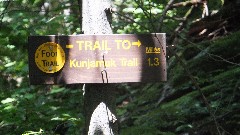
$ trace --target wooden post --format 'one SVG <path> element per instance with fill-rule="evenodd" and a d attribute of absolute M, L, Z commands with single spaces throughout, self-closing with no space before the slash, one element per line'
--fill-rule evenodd
<path fill-rule="evenodd" d="M 115 89 L 114 84 L 87 84 L 86 86 L 84 98 L 84 102 L 86 122 L 86 130 L 85 134 L 91 135 L 98 134 L 110 135 L 117 134 L 117 125 L 116 118 L 114 114 L 115 110 L 115 92 L 114 94 Z M 109 11 L 110 7 L 110 2 L 112 1 L 106 0 L 82 0 L 82 28 L 84 34 L 112 34 L 112 31 L 110 23 L 108 19 L 111 15 Z M 103 80 L 107 80 L 106 75 L 103 75 Z M 106 71 L 98 73 L 101 74 L 105 74 L 108 72 Z M 104 55 L 104 52 L 101 53 Z M 103 82 L 106 83 L 107 81 Z"/>

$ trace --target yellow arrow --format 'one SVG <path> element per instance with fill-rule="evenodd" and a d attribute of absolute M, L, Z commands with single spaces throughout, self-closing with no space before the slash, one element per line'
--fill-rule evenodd
<path fill-rule="evenodd" d="M 74 47 L 72 46 L 74 45 L 68 44 L 70 45 L 66 45 L 66 48 L 70 48 L 69 49 Z"/>
<path fill-rule="evenodd" d="M 139 39 L 137 42 L 132 42 L 132 46 L 133 45 L 140 47 L 141 45 L 141 43 Z"/>

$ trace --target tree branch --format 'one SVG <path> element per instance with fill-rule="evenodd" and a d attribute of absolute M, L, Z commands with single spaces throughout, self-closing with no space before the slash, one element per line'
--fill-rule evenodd
<path fill-rule="evenodd" d="M 173 51 L 171 47 L 168 47 L 167 49 L 170 53 L 174 55 L 177 60 L 183 68 L 187 74 L 188 78 L 189 77 L 193 84 L 200 94 L 202 98 L 204 103 L 206 106 L 208 111 L 214 122 L 216 126 L 216 129 L 219 135 L 221 135 L 220 131 L 219 127 L 220 129 L 219 123 L 217 121 L 216 117 L 213 112 L 210 105 L 201 88 L 198 84 L 197 80 L 194 77 L 191 73 L 187 66 L 180 57 L 181 56 L 179 56 Z M 186 23 L 188 18 L 189 18 L 192 13 L 192 11 L 194 8 L 193 4 L 191 7 L 186 14 L 185 13 L 184 19 L 175 30 L 173 35 L 172 35 L 170 39 L 170 43 L 174 42 L 174 40 L 177 36 L 180 31 L 182 30 Z M 165 8 L 167 12 L 168 9 Z M 162 27 L 158 28 L 161 29 L 161 28 Z M 172 2 L 171 0 L 170 2 Z M 164 18 L 163 16 L 162 18 Z"/>
<path fill-rule="evenodd" d="M 141 24 L 135 21 L 133 21 L 135 20 L 131 18 L 116 11 L 113 11 L 114 14 L 118 15 L 127 19 L 131 22 L 133 23 L 137 23 L 139 25 L 143 28 L 147 30 L 148 30 L 148 28 Z"/>
<path fill-rule="evenodd" d="M 151 9 L 149 15 L 148 13 L 143 6 L 143 1 L 140 5 L 136 0 L 135 1 L 138 5 L 138 7 L 142 9 L 144 14 L 148 19 L 150 22 L 151 27 L 152 31 L 154 31 L 156 33 L 155 27 L 153 22 L 152 21 Z M 149 7 L 150 9 L 150 6 Z"/>
<path fill-rule="evenodd" d="M 165 18 L 167 12 L 171 7 L 174 1 L 175 0 L 170 0 L 166 6 L 163 12 L 161 18 L 160 16 L 159 22 L 157 27 L 157 31 L 160 32 L 161 32 L 162 27 L 164 18 Z"/>
<path fill-rule="evenodd" d="M 190 0 L 190 1 L 175 3 L 176 4 L 172 4 L 171 8 L 175 8 L 183 6 L 189 6 L 198 4 L 202 4 L 206 2 L 206 0 Z"/>
<path fill-rule="evenodd" d="M 4 17 L 4 16 L 7 12 L 8 7 L 9 7 L 11 1 L 7 1 L 7 3 L 4 9 L 0 15 L 1 19 L 0 25 L 0 29 L 2 26 L 3 21 L 2 23 L 2 21 Z"/>
<path fill-rule="evenodd" d="M 194 6 L 191 6 L 191 7 L 186 13 L 183 18 L 183 20 L 179 23 L 178 27 L 174 30 L 174 33 L 170 36 L 169 41 L 171 43 L 173 43 L 175 39 L 184 27 L 185 26 L 188 19 L 192 13 L 192 12 L 194 8 Z"/>

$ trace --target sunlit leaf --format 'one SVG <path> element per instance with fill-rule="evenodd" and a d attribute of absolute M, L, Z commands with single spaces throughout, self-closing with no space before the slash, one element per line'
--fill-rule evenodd
<path fill-rule="evenodd" d="M 14 98 L 8 98 L 6 99 L 1 101 L 2 104 L 6 104 L 9 103 L 16 101 L 16 99 Z"/>

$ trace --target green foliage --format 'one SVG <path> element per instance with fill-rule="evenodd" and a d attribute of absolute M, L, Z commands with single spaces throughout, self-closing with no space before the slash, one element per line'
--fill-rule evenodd
<path fill-rule="evenodd" d="M 39 130 L 39 128 L 47 134 L 52 133 L 56 130 L 58 126 L 63 124 L 68 128 L 69 134 L 71 133 L 80 132 L 79 127 L 83 126 L 84 121 L 81 112 L 82 104 L 81 100 L 82 94 L 79 90 L 69 89 L 64 88 L 55 86 L 48 92 L 41 87 L 28 89 L 27 88 L 15 89 L 15 92 L 11 94 L 11 97 L 1 100 L 0 112 L 2 119 L 0 132 L 6 134 L 11 130 L 11 134 L 28 133 L 24 131 L 35 131 Z M 70 111 L 74 109 L 76 111 Z"/>
<path fill-rule="evenodd" d="M 113 18 L 113 30 L 117 33 L 148 33 L 152 31 L 156 32 L 157 22 L 159 17 L 160 17 L 163 10 L 163 4 L 158 4 L 154 2 L 151 1 L 129 0 L 123 2 L 122 0 L 116 0 L 115 2 L 115 6 L 118 11 L 115 14 Z M 175 14 L 173 13 L 169 13 L 169 15 Z"/>
<path fill-rule="evenodd" d="M 121 135 L 137 135 L 135 134 L 140 135 L 154 135 L 162 133 L 159 131 L 157 131 L 157 129 L 153 127 L 149 126 L 142 127 L 136 126 L 138 127 L 132 127 L 125 129 L 122 130 Z M 173 135 L 171 134 L 163 134 L 166 135 Z"/>
<path fill-rule="evenodd" d="M 41 128 L 38 132 L 31 131 L 27 131 L 23 134 L 21 135 L 37 135 L 40 134 L 38 135 L 44 134 L 44 132 Z"/>
<path fill-rule="evenodd" d="M 127 87 L 130 91 L 137 91 L 130 96 L 135 97 L 133 101 L 122 109 L 129 110 L 121 117 L 126 117 L 130 120 L 123 124 L 132 125 L 130 129 L 127 125 L 123 130 L 123 134 L 131 134 L 131 131 L 145 133 L 136 127 L 141 127 L 141 129 L 150 128 L 151 124 L 151 131 L 147 132 L 150 134 L 166 134 L 164 132 L 172 131 L 172 134 L 177 134 L 186 132 L 191 133 L 195 131 L 200 132 L 208 131 L 214 133 L 216 132 L 214 124 L 209 124 L 213 122 L 213 120 L 209 115 L 209 111 L 206 107 L 205 103 L 202 100 L 202 96 L 192 83 L 190 79 L 186 74 L 181 65 L 177 65 L 174 61 L 172 56 L 170 64 L 176 64 L 169 66 L 170 70 L 169 75 L 168 82 L 164 84 L 147 84 L 147 85 L 135 88 Z M 183 50 L 182 57 L 190 60 L 185 60 L 186 64 L 195 77 L 203 93 L 209 102 L 211 107 L 211 111 L 213 111 L 217 118 L 229 118 L 219 122 L 224 127 L 226 122 L 230 125 L 223 128 L 228 132 L 233 133 L 238 130 L 239 123 L 240 119 L 237 117 L 232 117 L 225 114 L 235 114 L 239 111 L 239 107 L 235 106 L 239 103 L 239 94 L 235 91 L 239 90 L 239 84 L 240 69 L 238 63 L 240 62 L 238 53 L 239 51 L 238 42 L 239 32 L 214 41 L 210 41 L 198 44 L 190 45 Z M 161 104 L 156 104 L 161 97 L 164 93 L 165 98 Z M 164 92 L 162 85 L 169 85 L 170 89 Z M 189 50 L 194 52 L 190 52 L 191 58 L 188 55 Z M 130 111 L 132 115 L 125 115 L 129 113 Z M 206 129 L 201 127 L 212 127 Z M 232 127 L 229 130 L 228 127 Z"/>
<path fill-rule="evenodd" d="M 70 1 L 52 2 L 50 3 L 49 12 L 43 12 L 44 0 L 15 0 L 13 1 L 0 1 L 0 58 L 0 134 L 8 135 L 23 134 L 59 134 L 65 132 L 68 134 L 79 134 L 83 129 L 84 119 L 82 115 L 82 94 L 80 90 L 67 88 L 59 86 L 55 86 L 52 88 L 48 86 L 40 86 L 34 87 L 29 85 L 28 73 L 27 44 L 28 35 L 68 34 L 70 34 L 79 32 L 79 25 L 77 16 L 78 8 L 76 2 L 71 2 L 72 6 L 69 5 Z M 64 10 L 69 10 L 72 12 L 76 12 L 76 14 L 64 14 Z"/>

